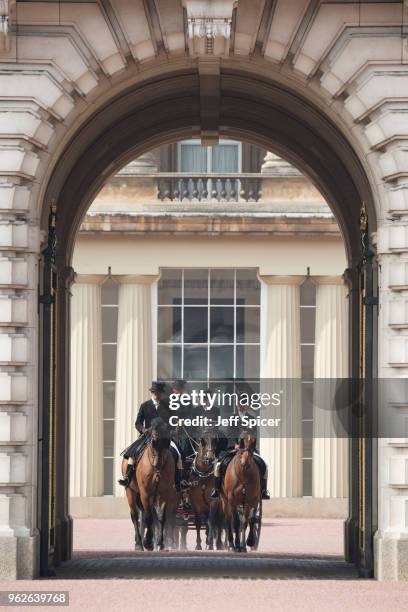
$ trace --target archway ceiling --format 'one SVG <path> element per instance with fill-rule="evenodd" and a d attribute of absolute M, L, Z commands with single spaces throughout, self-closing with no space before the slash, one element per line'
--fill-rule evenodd
<path fill-rule="evenodd" d="M 148 82 L 124 93 L 96 112 L 78 132 L 69 144 L 56 167 L 47 191 L 46 200 L 58 202 L 59 249 L 62 258 L 66 253 L 69 261 L 76 232 L 87 209 L 106 179 L 134 157 L 151 148 L 199 133 L 201 120 L 200 79 L 197 72 L 192 70 Z M 311 177 L 334 211 L 344 237 L 350 263 L 358 261 L 360 254 L 358 219 L 362 200 L 370 203 L 370 190 L 362 168 L 352 149 L 333 124 L 312 106 L 281 86 L 235 71 L 221 71 L 217 114 L 220 134 L 252 142 L 281 154 Z"/>

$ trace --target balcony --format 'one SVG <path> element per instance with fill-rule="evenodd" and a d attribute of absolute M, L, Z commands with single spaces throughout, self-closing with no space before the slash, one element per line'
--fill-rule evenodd
<path fill-rule="evenodd" d="M 232 173 L 194 173 L 196 174 L 176 172 L 177 173 L 158 173 L 150 175 L 144 175 L 145 178 L 155 178 L 157 182 L 157 199 L 163 202 L 167 201 L 174 202 L 180 201 L 199 202 L 236 202 L 240 201 L 249 202 L 258 202 L 262 195 L 261 185 L 263 176 L 257 173 L 240 174 Z"/>
<path fill-rule="evenodd" d="M 246 215 L 295 217 L 326 218 L 332 219 L 332 214 L 325 201 L 309 179 L 292 166 L 281 160 L 261 172 L 181 172 L 159 171 L 149 163 L 142 163 L 142 157 L 124 167 L 109 179 L 94 201 L 88 212 L 87 218 L 104 215 L 106 222 L 114 216 L 133 215 L 139 216 L 176 215 L 205 215 L 209 217 L 216 215 Z"/>

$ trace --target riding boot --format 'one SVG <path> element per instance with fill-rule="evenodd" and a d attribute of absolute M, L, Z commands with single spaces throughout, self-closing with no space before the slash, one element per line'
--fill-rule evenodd
<path fill-rule="evenodd" d="M 211 498 L 218 498 L 219 496 L 221 484 L 221 477 L 219 476 L 215 476 L 214 479 L 214 487 L 210 495 Z"/>
<path fill-rule="evenodd" d="M 270 499 L 270 495 L 267 489 L 267 480 L 264 478 L 262 478 L 261 481 L 261 496 L 263 500 L 268 500 Z"/>
<path fill-rule="evenodd" d="M 135 468 L 134 464 L 132 464 L 128 463 L 126 473 L 123 478 L 118 480 L 119 484 L 125 487 L 129 486 L 132 480 L 134 474 Z"/>

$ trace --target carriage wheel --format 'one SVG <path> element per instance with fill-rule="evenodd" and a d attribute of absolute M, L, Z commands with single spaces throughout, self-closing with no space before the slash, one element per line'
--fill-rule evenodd
<path fill-rule="evenodd" d="M 257 551 L 259 546 L 260 538 L 262 523 L 262 500 L 260 500 L 255 517 L 254 528 L 255 544 L 251 548 L 252 551 Z"/>

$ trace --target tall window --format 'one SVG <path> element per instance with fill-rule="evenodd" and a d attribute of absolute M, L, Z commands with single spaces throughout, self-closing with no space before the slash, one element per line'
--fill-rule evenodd
<path fill-rule="evenodd" d="M 303 469 L 303 496 L 312 496 L 312 472 L 313 450 L 313 389 L 314 367 L 315 335 L 316 297 L 316 289 L 314 284 L 308 276 L 300 287 L 300 321 L 301 343 L 302 397 L 302 421 L 303 443 L 302 463 Z"/>
<path fill-rule="evenodd" d="M 237 173 L 241 171 L 241 143 L 235 141 L 221 140 L 219 145 L 211 146 L 202 146 L 199 140 L 193 140 L 179 142 L 178 164 L 180 172 L 193 173 Z M 191 179 L 188 184 L 184 183 L 180 186 L 181 198 L 186 187 L 191 200 L 195 189 L 202 197 L 204 191 L 208 193 L 208 196 L 220 199 L 226 196 L 231 197 L 231 192 L 235 193 L 233 198 L 237 199 L 239 194 L 239 180 L 228 179 L 226 182 L 219 179 L 210 179 L 206 181 L 201 179 L 195 184 Z"/>
<path fill-rule="evenodd" d="M 113 495 L 113 471 L 114 449 L 114 422 L 115 400 L 116 374 L 117 338 L 118 306 L 118 285 L 112 280 L 109 277 L 102 286 L 101 293 L 102 315 L 102 350 L 103 372 L 103 406 L 104 428 L 104 495 Z"/>
<path fill-rule="evenodd" d="M 184 378 L 190 383 L 211 383 L 211 381 L 228 381 L 235 378 L 258 379 L 260 369 L 260 285 L 255 269 L 163 269 L 158 286 L 157 349 L 157 377 L 162 380 L 171 380 L 175 378 Z"/>

